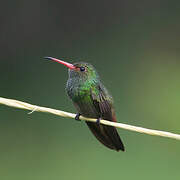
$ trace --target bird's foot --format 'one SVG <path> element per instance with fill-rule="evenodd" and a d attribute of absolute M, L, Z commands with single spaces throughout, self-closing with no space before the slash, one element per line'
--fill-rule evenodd
<path fill-rule="evenodd" d="M 96 121 L 96 122 L 99 126 L 101 118 L 99 117 Z"/>
<path fill-rule="evenodd" d="M 75 117 L 76 122 L 77 121 L 82 121 L 78 118 L 82 115 L 79 113 L 77 113 Z"/>

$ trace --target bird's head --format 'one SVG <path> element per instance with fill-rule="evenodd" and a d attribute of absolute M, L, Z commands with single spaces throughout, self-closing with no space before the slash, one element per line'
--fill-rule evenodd
<path fill-rule="evenodd" d="M 64 65 L 69 68 L 69 78 L 80 78 L 85 80 L 90 79 L 97 79 L 99 78 L 97 73 L 95 69 L 91 64 L 83 62 L 79 62 L 72 64 L 69 63 L 52 57 L 44 57 L 47 59 L 55 61 Z"/>

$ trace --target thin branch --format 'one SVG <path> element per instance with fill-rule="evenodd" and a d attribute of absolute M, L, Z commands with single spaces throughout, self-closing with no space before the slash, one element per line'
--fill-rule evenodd
<path fill-rule="evenodd" d="M 71 118 L 75 118 L 76 114 L 71 113 L 53 109 L 52 108 L 42 107 L 35 105 L 34 105 L 20 101 L 0 97 L 0 104 L 13 107 L 22 109 L 31 110 L 30 114 L 31 113 L 35 111 L 40 112 L 44 112 L 54 114 L 58 116 L 66 117 Z M 180 135 L 168 132 L 156 130 L 139 127 L 125 124 L 121 123 L 112 122 L 105 120 L 100 120 L 100 123 L 106 125 L 124 129 L 141 133 L 158 136 L 166 137 L 174 139 L 180 140 Z M 81 116 L 80 115 L 80 119 L 83 120 L 92 122 L 96 122 L 96 119 L 88 118 Z"/>

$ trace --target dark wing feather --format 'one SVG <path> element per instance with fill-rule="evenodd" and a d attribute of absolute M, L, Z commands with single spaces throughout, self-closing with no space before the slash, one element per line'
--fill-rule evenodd
<path fill-rule="evenodd" d="M 121 149 L 123 152 L 124 150 L 124 146 L 117 132 L 116 128 L 109 126 L 104 125 L 90 122 L 86 122 L 92 132 L 100 142 L 104 144 L 106 146 L 112 149 L 114 149 L 118 151 Z M 110 121 L 115 121 L 115 116 L 114 111 L 112 105 L 112 99 L 109 95 L 107 91 L 103 85 L 99 85 L 96 90 L 98 89 L 98 91 L 93 91 L 93 89 L 91 89 L 91 97 L 93 101 L 93 103 L 96 109 L 99 113 L 99 117 Z"/>

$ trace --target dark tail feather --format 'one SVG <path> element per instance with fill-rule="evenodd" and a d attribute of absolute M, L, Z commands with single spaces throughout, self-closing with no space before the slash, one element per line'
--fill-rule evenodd
<path fill-rule="evenodd" d="M 124 151 L 125 149 L 123 144 L 119 136 L 115 127 L 108 126 L 91 122 L 86 122 L 91 131 L 99 141 L 107 147 L 111 149 L 113 149 L 117 151 L 121 150 Z"/>

